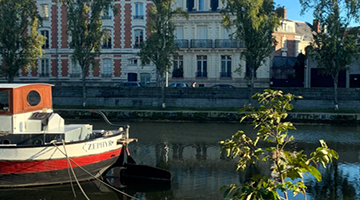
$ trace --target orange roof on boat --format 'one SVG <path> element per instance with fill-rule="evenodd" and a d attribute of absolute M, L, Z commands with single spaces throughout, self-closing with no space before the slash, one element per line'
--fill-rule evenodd
<path fill-rule="evenodd" d="M 36 111 L 40 111 L 46 109 L 52 109 L 52 95 L 51 84 L 0 84 L 0 115 L 9 115 L 31 112 Z"/>

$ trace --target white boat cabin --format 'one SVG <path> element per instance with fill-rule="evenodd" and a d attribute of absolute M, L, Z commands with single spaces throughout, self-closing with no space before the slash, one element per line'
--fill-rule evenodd
<path fill-rule="evenodd" d="M 85 125 L 65 125 L 64 119 L 56 113 L 53 113 L 52 100 L 52 85 L 48 84 L 0 84 L 0 144 L 31 145 L 40 145 L 55 140 L 63 139 L 66 141 L 74 141 L 83 140 L 89 137 L 92 133 L 92 126 L 87 124 Z"/>

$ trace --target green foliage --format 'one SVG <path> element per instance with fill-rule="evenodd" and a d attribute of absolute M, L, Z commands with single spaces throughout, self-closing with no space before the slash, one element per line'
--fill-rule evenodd
<path fill-rule="evenodd" d="M 228 28 L 235 27 L 235 32 L 231 35 L 234 39 L 245 42 L 246 51 L 242 51 L 240 54 L 241 58 L 245 60 L 250 73 L 250 83 L 252 89 L 254 86 L 254 77 L 255 73 L 265 60 L 271 56 L 273 52 L 273 45 L 276 45 L 276 41 L 272 34 L 274 30 L 278 27 L 280 20 L 274 10 L 274 4 L 273 0 L 221 0 L 227 6 L 221 11 L 223 18 L 223 25 Z M 252 92 L 249 97 L 251 101 Z"/>
<path fill-rule="evenodd" d="M 306 190 L 303 180 L 304 173 L 308 172 L 312 175 L 319 181 L 321 180 L 321 174 L 315 166 L 319 163 L 326 167 L 326 164 L 338 158 L 338 154 L 333 150 L 327 147 L 325 141 L 320 140 L 321 147 L 318 147 L 315 152 L 311 153 L 309 157 L 302 152 L 304 151 L 294 152 L 285 149 L 286 145 L 294 140 L 294 137 L 288 135 L 288 130 L 296 130 L 295 126 L 290 122 L 284 122 L 288 115 L 287 112 L 292 110 L 293 106 L 290 102 L 295 98 L 302 98 L 301 96 L 297 96 L 290 94 L 285 94 L 281 91 L 274 91 L 270 89 L 266 89 L 263 94 L 257 93 L 252 97 L 258 99 L 259 109 L 251 108 L 253 112 L 246 112 L 244 117 L 240 120 L 242 121 L 248 118 L 252 119 L 253 124 L 257 131 L 257 135 L 254 140 L 245 135 L 243 131 L 239 131 L 229 139 L 219 142 L 223 145 L 222 150 L 226 152 L 228 157 L 239 159 L 237 166 L 237 170 L 245 170 L 250 164 L 255 165 L 261 162 L 270 162 L 272 167 L 272 178 L 267 177 L 257 174 L 248 182 L 241 186 L 233 185 L 227 186 L 222 188 L 228 188 L 224 195 L 229 196 L 233 196 L 229 199 L 280 199 L 278 191 L 284 192 L 284 198 L 288 200 L 287 191 L 292 190 L 295 196 L 299 193 L 305 194 Z M 266 148 L 259 147 L 259 143 L 266 143 Z M 245 107 L 238 112 L 243 112 L 249 108 Z M 293 181 L 285 181 L 286 177 Z"/>
<path fill-rule="evenodd" d="M 102 11 L 107 10 L 112 6 L 113 0 L 99 0 L 95 1 L 91 0 L 62 0 L 63 4 L 67 6 L 68 10 L 67 16 L 68 20 L 68 30 L 71 36 L 70 48 L 73 49 L 72 61 L 78 62 L 82 70 L 83 93 L 84 103 L 85 106 L 86 98 L 86 94 L 85 90 L 86 82 L 86 74 L 88 73 L 91 66 L 96 66 L 95 57 L 100 54 L 101 48 L 101 43 L 103 38 L 105 37 L 102 28 L 102 22 L 101 15 Z M 113 8 L 115 15 L 118 11 L 114 8 Z"/>
<path fill-rule="evenodd" d="M 357 0 L 339 0 L 335 1 L 329 0 L 300 0 L 303 8 L 302 11 L 304 12 L 309 9 L 314 9 L 314 17 L 319 20 L 320 26 L 320 32 L 314 32 L 314 40 L 306 50 L 307 56 L 315 59 L 318 65 L 319 71 L 324 74 L 332 76 L 334 83 L 334 102 L 337 106 L 337 88 L 339 71 L 349 70 L 348 66 L 355 62 L 358 58 L 358 53 L 359 49 L 356 43 L 358 31 L 358 28 L 352 28 L 348 29 L 348 26 L 352 20 L 358 18 L 359 4 Z"/>
<path fill-rule="evenodd" d="M 152 34 L 141 45 L 141 50 L 139 54 L 143 64 L 153 62 L 156 67 L 158 74 L 163 77 L 165 72 L 167 72 L 172 64 L 172 60 L 175 55 L 177 55 L 178 48 L 175 44 L 175 37 L 174 33 L 175 27 L 171 20 L 176 16 L 180 14 L 186 16 L 186 13 L 180 9 L 174 10 L 173 7 L 175 4 L 175 0 L 153 0 L 154 6 L 151 7 L 149 11 L 149 16 L 148 29 Z"/>
<path fill-rule="evenodd" d="M 16 74 L 20 68 L 36 67 L 35 62 L 36 58 L 43 55 L 42 45 L 44 44 L 44 37 L 38 34 L 37 29 L 38 31 L 39 20 L 41 23 L 41 19 L 36 10 L 36 3 L 32 0 L 0 0 L 0 54 L 2 63 L 0 66 L 0 73 L 6 78 L 8 82 L 12 82 Z M 28 27 L 31 30 L 28 32 Z"/>

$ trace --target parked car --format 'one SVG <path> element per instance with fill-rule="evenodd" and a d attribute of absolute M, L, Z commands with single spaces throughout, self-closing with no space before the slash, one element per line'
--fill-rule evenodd
<path fill-rule="evenodd" d="M 182 83 L 174 82 L 176 83 L 172 83 L 167 86 L 169 87 L 189 87 L 188 84 L 184 83 Z"/>
<path fill-rule="evenodd" d="M 227 84 L 216 84 L 218 85 L 214 85 L 211 87 L 216 88 L 236 88 L 234 86 Z"/>
<path fill-rule="evenodd" d="M 141 87 L 141 84 L 139 82 L 133 81 L 126 81 L 128 82 L 123 82 L 123 83 L 116 85 L 119 87 Z"/>

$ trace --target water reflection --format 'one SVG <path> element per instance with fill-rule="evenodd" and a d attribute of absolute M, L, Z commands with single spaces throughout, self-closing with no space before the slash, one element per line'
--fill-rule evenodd
<path fill-rule="evenodd" d="M 229 138 L 238 130 L 243 130 L 248 134 L 256 134 L 250 125 L 215 123 L 143 123 L 130 123 L 130 133 L 131 137 L 140 139 L 138 143 L 131 143 L 129 147 L 132 157 L 140 164 L 149 165 L 171 170 L 173 178 L 170 187 L 151 188 L 156 184 L 151 186 L 140 183 L 135 183 L 127 185 L 121 185 L 120 180 L 112 180 L 112 184 L 133 196 L 143 200 L 202 199 L 211 200 L 223 199 L 223 192 L 219 190 L 221 186 L 233 183 L 242 183 L 249 179 L 253 173 L 262 173 L 270 177 L 269 167 L 265 164 L 249 168 L 244 173 L 236 172 L 236 160 L 229 160 L 224 153 L 220 153 L 219 141 Z M 340 159 L 325 169 L 321 169 L 323 176 L 323 182 L 316 182 L 314 178 L 309 177 L 304 180 L 308 189 L 308 199 L 327 199 L 331 200 L 350 199 L 360 199 L 359 181 L 360 177 L 359 151 L 360 141 L 360 126 L 334 126 L 330 125 L 316 126 L 297 126 L 298 131 L 291 131 L 295 138 L 295 143 L 291 144 L 291 148 L 298 150 L 303 150 L 308 153 L 313 151 L 320 145 L 318 139 L 325 139 L 328 145 L 339 153 Z M 131 199 L 111 190 L 108 194 L 103 192 L 98 193 L 101 197 L 96 196 L 90 199 Z M 60 199 L 73 199 L 71 190 L 69 186 L 60 190 L 67 193 L 52 197 L 40 196 L 36 199 L 55 199 L 59 196 L 66 197 Z M 94 124 L 94 129 L 106 129 L 113 128 L 102 122 L 82 122 L 76 121 L 76 123 L 89 123 Z M 4 198 L 3 194 L 0 190 L 0 199 L 8 199 L 19 192 L 15 190 Z M 291 199 L 305 199 L 301 195 Z M 87 191 L 96 193 L 94 188 Z M 119 172 L 115 168 L 114 173 Z M 51 193 L 47 189 L 45 193 Z M 80 193 L 78 197 L 82 197 Z"/>

